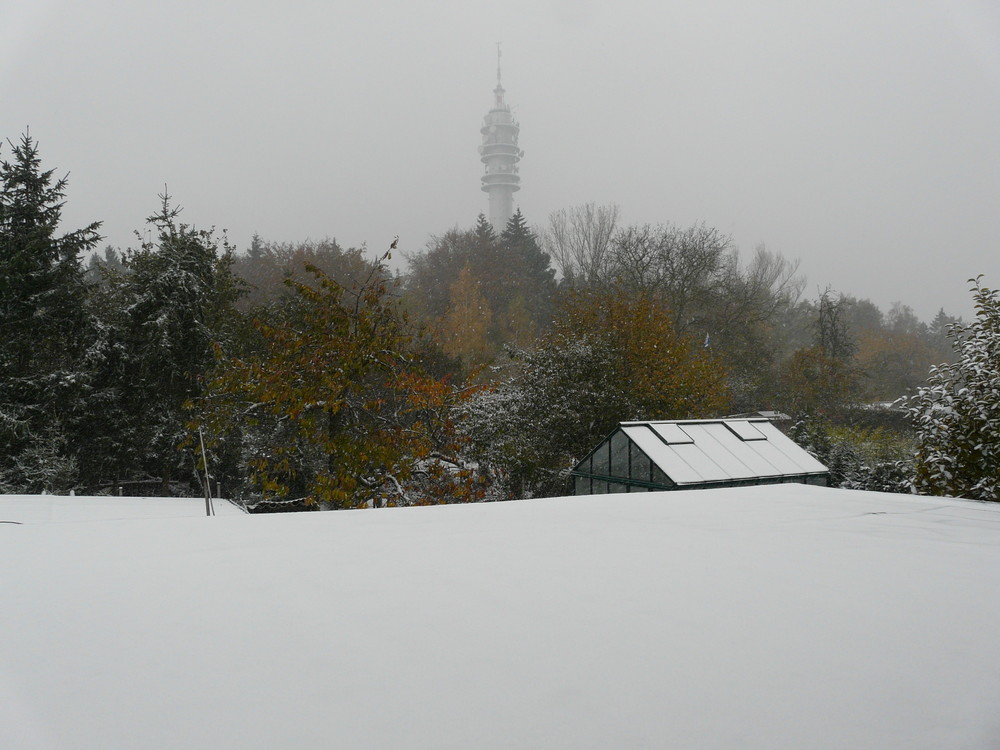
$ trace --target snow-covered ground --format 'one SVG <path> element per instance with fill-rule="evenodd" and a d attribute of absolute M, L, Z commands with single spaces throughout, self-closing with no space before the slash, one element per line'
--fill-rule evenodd
<path fill-rule="evenodd" d="M 784 485 L 736 489 L 564 498 L 481 505 L 277 515 L 0 525 L 0 748 L 17 749 L 290 748 L 573 748 L 901 748 L 1000 748 L 1000 506 Z"/>
<path fill-rule="evenodd" d="M 40 523 L 74 521 L 116 520 L 146 518 L 193 517 L 206 516 L 205 500 L 201 498 L 171 498 L 104 496 L 81 497 L 50 495 L 0 495 L 0 523 Z M 215 515 L 242 515 L 243 511 L 226 500 L 214 499 L 212 505 Z"/>

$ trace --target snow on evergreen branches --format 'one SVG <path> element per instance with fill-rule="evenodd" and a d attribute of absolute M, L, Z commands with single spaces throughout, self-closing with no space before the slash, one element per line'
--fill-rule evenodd
<path fill-rule="evenodd" d="M 978 278 L 971 280 L 976 312 L 976 318 L 969 325 L 955 324 L 948 328 L 957 357 L 953 364 L 941 364 L 933 367 L 927 384 L 906 400 L 906 410 L 918 433 L 916 488 L 920 493 L 955 496 L 992 501 L 1000 500 L 1000 291 L 983 286 Z"/>

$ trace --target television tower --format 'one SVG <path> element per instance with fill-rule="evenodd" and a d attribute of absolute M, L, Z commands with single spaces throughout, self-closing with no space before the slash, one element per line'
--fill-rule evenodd
<path fill-rule="evenodd" d="M 520 179 L 517 165 L 524 152 L 518 148 L 519 124 L 514 120 L 509 106 L 504 101 L 504 89 L 501 83 L 500 58 L 500 43 L 498 42 L 497 86 L 494 90 L 495 97 L 493 106 L 486 115 L 481 129 L 482 144 L 479 148 L 481 160 L 485 165 L 485 173 L 482 178 L 482 190 L 489 194 L 489 221 L 498 233 L 502 232 L 514 212 L 513 193 L 519 190 Z"/>

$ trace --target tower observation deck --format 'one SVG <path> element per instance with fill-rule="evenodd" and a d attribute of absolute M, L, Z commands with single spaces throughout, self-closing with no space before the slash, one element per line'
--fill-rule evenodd
<path fill-rule="evenodd" d="M 514 212 L 513 193 L 520 189 L 518 163 L 523 154 L 518 145 L 519 125 L 514 119 L 509 106 L 504 101 L 504 89 L 501 84 L 500 65 L 500 50 L 498 45 L 497 85 L 494 91 L 495 97 L 493 106 L 486 115 L 481 129 L 482 144 L 478 149 L 485 167 L 481 189 L 489 195 L 489 220 L 497 232 L 502 232 Z"/>

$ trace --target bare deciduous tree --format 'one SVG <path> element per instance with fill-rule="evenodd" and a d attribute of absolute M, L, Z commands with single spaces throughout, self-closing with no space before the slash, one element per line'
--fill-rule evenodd
<path fill-rule="evenodd" d="M 560 210 L 551 214 L 549 227 L 541 232 L 542 247 L 551 257 L 563 279 L 574 285 L 591 286 L 606 282 L 612 258 L 611 245 L 618 227 L 619 209 L 616 204 L 600 205 L 590 202 L 582 205 Z"/>

